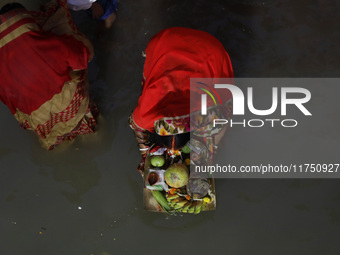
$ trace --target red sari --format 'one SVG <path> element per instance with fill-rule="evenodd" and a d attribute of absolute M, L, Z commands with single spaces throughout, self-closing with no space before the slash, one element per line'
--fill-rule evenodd
<path fill-rule="evenodd" d="M 153 37 L 147 46 L 146 51 L 146 57 L 144 67 L 144 73 L 143 89 L 137 105 L 130 119 L 130 123 L 133 128 L 140 131 L 147 130 L 151 132 L 156 132 L 161 135 L 168 135 L 190 131 L 185 125 L 189 126 L 187 122 L 190 122 L 190 113 L 195 110 L 199 110 L 199 103 L 194 110 L 190 102 L 190 78 L 233 78 L 233 71 L 230 59 L 222 44 L 213 36 L 205 32 L 187 28 L 175 27 L 166 29 L 160 32 Z M 229 92 L 223 100 L 225 102 L 232 98 Z M 167 124 L 172 125 L 172 130 L 176 130 L 179 132 L 171 132 Z M 161 120 L 165 120 L 165 127 L 160 124 Z"/>
<path fill-rule="evenodd" d="M 211 162 L 213 157 L 214 145 L 214 136 L 220 132 L 223 127 L 212 127 L 212 120 L 218 118 L 231 118 L 231 101 L 232 97 L 229 91 L 220 96 L 220 106 L 215 107 L 213 101 L 210 97 L 207 102 L 208 114 L 203 117 L 200 113 L 200 97 L 202 93 L 199 87 L 190 86 L 190 78 L 229 78 L 233 79 L 233 71 L 230 59 L 222 44 L 213 36 L 205 32 L 188 28 L 172 27 L 161 31 L 152 38 L 146 48 L 146 57 L 144 67 L 142 92 L 137 105 L 129 119 L 130 127 L 135 130 L 135 134 L 139 144 L 144 145 L 140 148 L 143 158 L 138 168 L 142 172 L 145 153 L 148 149 L 148 136 L 146 131 L 154 132 L 162 136 L 174 135 L 193 131 L 193 135 L 203 141 L 209 152 Z M 207 86 L 212 89 L 213 81 Z"/>
<path fill-rule="evenodd" d="M 39 137 L 43 147 L 47 149 L 52 149 L 66 139 L 71 139 L 81 134 L 93 133 L 96 124 L 90 109 L 90 102 L 88 90 L 87 71 L 87 64 L 93 54 L 92 44 L 77 31 L 72 21 L 65 1 L 52 1 L 47 7 L 47 11 L 30 13 L 23 9 L 15 9 L 0 16 L 0 54 L 1 58 L 0 67 L 1 72 L 0 87 L 0 100 L 7 105 L 14 116 L 25 129 L 33 130 Z"/>

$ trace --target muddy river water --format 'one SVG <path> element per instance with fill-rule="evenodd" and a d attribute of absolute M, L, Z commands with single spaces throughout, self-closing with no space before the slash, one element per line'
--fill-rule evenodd
<path fill-rule="evenodd" d="M 340 179 L 216 179 L 217 211 L 173 217 L 144 211 L 142 201 L 142 179 L 136 168 L 140 158 L 135 139 L 126 120 L 138 101 L 144 60 L 141 54 L 151 37 L 164 28 L 178 26 L 200 29 L 209 32 L 220 40 L 230 55 L 236 77 L 340 77 L 340 39 L 339 20 L 340 2 L 335 0 L 224 0 L 203 1 L 155 0 L 120 0 L 117 19 L 111 30 L 105 37 L 98 39 L 95 35 L 95 23 L 84 13 L 73 14 L 78 27 L 93 41 L 96 56 L 89 65 L 90 88 L 93 99 L 97 103 L 101 113 L 96 134 L 79 137 L 73 142 L 66 142 L 52 151 L 44 151 L 33 133 L 22 129 L 6 107 L 0 103 L 0 132 L 2 136 L 0 146 L 0 255 L 66 255 L 165 254 L 287 255 L 340 254 L 338 240 L 340 229 Z M 226 144 L 229 158 L 238 158 L 244 152 L 240 142 L 244 143 L 241 127 L 228 132 Z M 38 8 L 39 0 L 21 0 L 28 9 Z M 325 129 L 314 135 L 317 140 L 329 135 Z M 339 135 L 334 133 L 333 152 L 338 147 Z M 339 123 L 338 112 L 330 116 Z M 7 1 L 1 0 L 1 6 Z"/>

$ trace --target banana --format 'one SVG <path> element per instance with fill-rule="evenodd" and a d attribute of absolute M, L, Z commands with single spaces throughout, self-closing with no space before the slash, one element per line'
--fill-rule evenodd
<path fill-rule="evenodd" d="M 171 201 L 170 204 L 171 207 L 177 207 L 175 206 L 179 203 L 181 203 L 185 200 L 180 199 L 182 200 L 175 201 Z"/>
<path fill-rule="evenodd" d="M 171 201 L 173 199 L 179 198 L 179 195 L 177 194 L 168 194 L 168 192 L 165 196 L 168 201 Z"/>
<path fill-rule="evenodd" d="M 167 194 L 166 197 L 168 201 L 170 201 L 174 199 L 180 198 L 181 197 L 177 194 Z"/>
<path fill-rule="evenodd" d="M 202 211 L 204 211 L 206 208 L 207 204 L 208 203 L 203 201 L 202 203 L 201 210 Z"/>
<path fill-rule="evenodd" d="M 199 203 L 198 201 L 195 207 L 194 214 L 199 214 L 201 212 L 203 203 L 201 202 L 203 201 L 199 201 Z"/>
<path fill-rule="evenodd" d="M 173 206 L 177 203 L 183 201 L 183 198 L 179 197 L 180 198 L 173 199 L 168 202 Z"/>
<path fill-rule="evenodd" d="M 194 213 L 197 202 L 195 201 L 193 202 L 192 203 L 192 204 L 188 210 L 187 212 L 190 213 Z"/>
<path fill-rule="evenodd" d="M 189 208 L 192 204 L 192 201 L 189 201 L 183 206 L 182 211 L 183 213 L 187 213 Z"/>
<path fill-rule="evenodd" d="M 174 209 L 177 210 L 183 207 L 187 202 L 187 200 L 183 200 L 179 202 L 178 202 L 174 205 Z"/>
<path fill-rule="evenodd" d="M 152 192 L 153 196 L 160 205 L 165 212 L 169 214 L 173 214 L 177 211 L 178 212 L 199 214 L 200 212 L 205 210 L 207 205 L 211 200 L 209 198 L 209 202 L 207 202 L 207 199 L 203 199 L 203 201 L 189 201 L 185 198 L 180 196 L 177 194 L 167 194 L 164 196 L 160 191 L 154 190 Z"/>

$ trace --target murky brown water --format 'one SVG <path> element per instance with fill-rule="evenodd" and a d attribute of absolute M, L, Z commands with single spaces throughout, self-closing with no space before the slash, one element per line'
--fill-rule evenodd
<path fill-rule="evenodd" d="M 58 255 L 121 254 L 223 254 L 234 255 L 339 254 L 338 236 L 340 229 L 340 180 L 264 179 L 257 180 L 221 179 L 217 180 L 218 207 L 216 211 L 193 216 L 168 217 L 162 214 L 149 213 L 142 210 L 142 180 L 136 168 L 140 159 L 133 134 L 127 124 L 127 118 L 136 104 L 139 96 L 143 65 L 143 58 L 141 54 L 150 38 L 161 29 L 173 26 L 182 26 L 200 29 L 211 33 L 221 41 L 230 55 L 236 77 L 340 77 L 340 57 L 339 2 L 328 0 L 313 1 L 309 0 L 236 1 L 120 0 L 117 20 L 108 36 L 100 40 L 93 35 L 94 23 L 78 12 L 76 21 L 82 31 L 93 41 L 96 51 L 96 57 L 90 65 L 91 92 L 101 111 L 97 134 L 79 137 L 72 143 L 66 143 L 51 152 L 44 151 L 33 134 L 20 128 L 6 107 L 0 103 L 0 131 L 2 135 L 0 147 L 0 253 L 5 255 L 38 254 Z M 228 134 L 229 144 L 242 140 L 242 132 L 235 131 Z M 240 155 L 242 147 L 227 150 L 232 158 Z M 21 0 L 29 8 L 36 8 L 38 0 Z"/>

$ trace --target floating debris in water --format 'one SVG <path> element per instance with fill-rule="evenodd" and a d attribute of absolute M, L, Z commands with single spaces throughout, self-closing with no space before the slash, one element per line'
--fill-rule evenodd
<path fill-rule="evenodd" d="M 80 206 L 77 207 L 79 208 L 77 209 L 82 210 L 82 207 Z"/>

